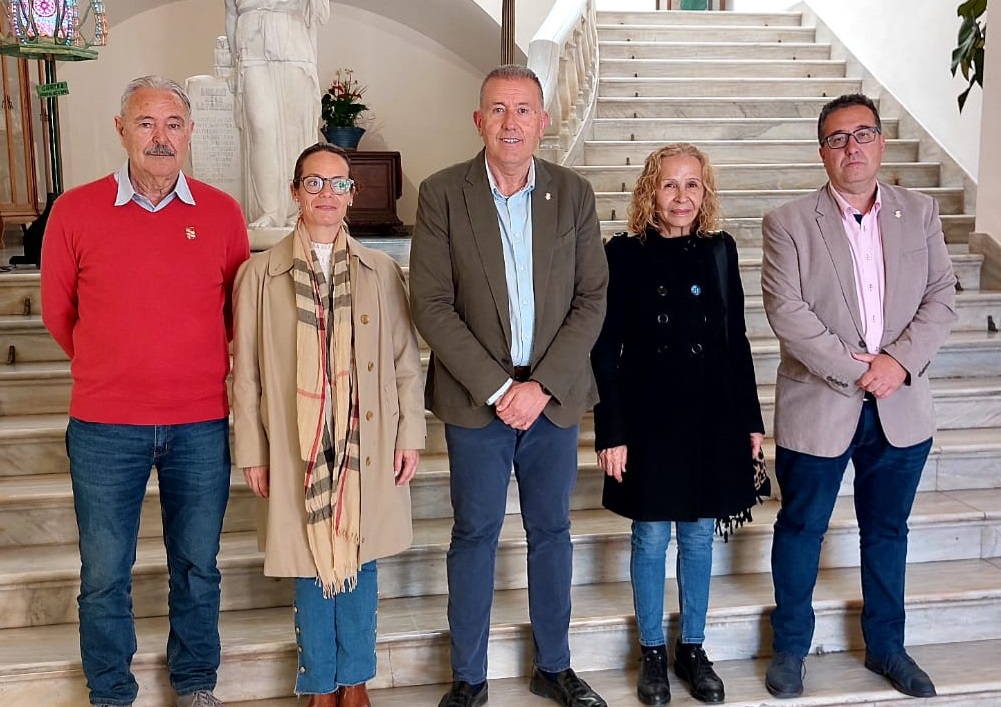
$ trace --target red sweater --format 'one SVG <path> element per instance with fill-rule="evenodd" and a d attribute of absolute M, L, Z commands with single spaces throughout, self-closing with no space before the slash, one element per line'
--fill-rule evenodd
<path fill-rule="evenodd" d="M 192 179 L 187 180 L 196 205 L 185 204 L 177 198 L 155 214 L 132 202 L 116 208 L 117 181 L 111 176 L 67 191 L 55 201 L 43 238 L 41 279 L 42 319 L 52 336 L 69 356 L 74 383 L 69 414 L 85 421 L 116 424 L 180 424 L 224 418 L 228 415 L 226 379 L 229 371 L 228 343 L 232 329 L 231 299 L 233 279 L 240 264 L 250 256 L 245 220 L 238 204 L 224 192 Z"/>

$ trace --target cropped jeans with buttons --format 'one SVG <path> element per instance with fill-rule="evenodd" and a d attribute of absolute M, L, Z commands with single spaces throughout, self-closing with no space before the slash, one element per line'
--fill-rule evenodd
<path fill-rule="evenodd" d="M 636 616 L 641 646 L 652 647 L 665 645 L 664 618 L 664 595 L 666 572 L 666 555 L 672 532 L 671 521 L 632 521 L 630 572 Z M 683 643 L 703 644 L 705 634 L 706 617 L 708 608 L 715 520 L 707 518 L 691 522 L 677 522 L 677 579 L 680 609 L 680 638 Z"/>
<path fill-rule="evenodd" d="M 315 578 L 296 578 L 294 584 L 294 618 L 298 657 L 298 667 L 295 688 L 296 695 L 330 694 L 340 687 L 362 684 L 372 679 L 376 673 L 377 602 L 378 598 L 376 561 L 371 561 L 362 565 L 358 573 L 356 588 L 325 599 L 321 586 Z"/>
<path fill-rule="evenodd" d="M 80 644 L 83 667 L 93 704 L 132 705 L 139 689 L 130 667 L 136 648 L 131 569 L 135 562 L 141 512 L 152 468 L 156 467 L 168 574 L 168 605 L 167 666 L 172 687 L 179 696 L 215 688 L 220 656 L 218 625 L 220 602 L 220 575 L 216 562 L 224 513 L 227 505 L 231 473 L 228 419 L 173 425 L 124 425 L 87 422 L 71 417 L 66 436 L 81 556 L 81 585 L 78 599 Z"/>

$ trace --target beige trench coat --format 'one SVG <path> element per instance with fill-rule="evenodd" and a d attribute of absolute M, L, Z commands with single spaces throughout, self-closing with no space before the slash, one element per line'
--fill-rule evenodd
<path fill-rule="evenodd" d="M 241 468 L 270 465 L 270 498 L 262 502 L 264 522 L 259 524 L 259 536 L 265 556 L 264 575 L 280 577 L 312 577 L 316 574 L 305 531 L 304 473 L 296 428 L 296 316 L 292 272 L 292 235 L 265 252 L 256 254 L 241 267 L 236 280 L 234 296 L 234 368 L 233 381 L 234 463 Z M 361 470 L 361 562 L 395 554 L 410 546 L 412 533 L 409 487 L 394 485 L 393 458 L 395 449 L 424 449 L 426 428 L 419 352 L 400 269 L 390 257 L 349 239 L 356 359 L 359 382 Z"/>

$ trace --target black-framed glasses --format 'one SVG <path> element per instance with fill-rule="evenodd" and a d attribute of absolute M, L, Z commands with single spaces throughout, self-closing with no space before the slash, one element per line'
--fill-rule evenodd
<path fill-rule="evenodd" d="M 323 189 L 325 183 L 328 183 L 333 193 L 339 195 L 344 195 L 350 193 L 354 187 L 355 181 L 349 178 L 337 177 L 326 178 L 318 176 L 309 176 L 301 178 L 300 183 L 305 191 L 310 194 L 319 194 Z"/>
<path fill-rule="evenodd" d="M 857 129 L 851 132 L 839 131 L 831 134 L 825 137 L 821 140 L 821 144 L 825 144 L 831 149 L 842 149 L 847 146 L 849 139 L 853 137 L 858 144 L 866 144 L 875 140 L 877 136 L 881 132 L 879 128 L 874 126 L 865 126 Z"/>

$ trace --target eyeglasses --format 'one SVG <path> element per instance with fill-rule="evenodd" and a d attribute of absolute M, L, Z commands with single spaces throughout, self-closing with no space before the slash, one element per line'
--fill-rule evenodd
<path fill-rule="evenodd" d="M 850 137 L 854 137 L 855 141 L 859 144 L 866 144 L 875 140 L 877 136 L 881 132 L 879 128 L 875 127 L 861 127 L 852 132 L 839 131 L 825 137 L 821 140 L 821 144 L 825 144 L 831 149 L 838 150 L 846 147 Z"/>
<path fill-rule="evenodd" d="M 304 190 L 310 194 L 319 194 L 323 189 L 325 183 L 328 183 L 333 193 L 337 195 L 344 195 L 351 192 L 355 183 L 353 179 L 338 177 L 325 178 L 317 176 L 308 176 L 301 178 L 300 183 Z"/>

